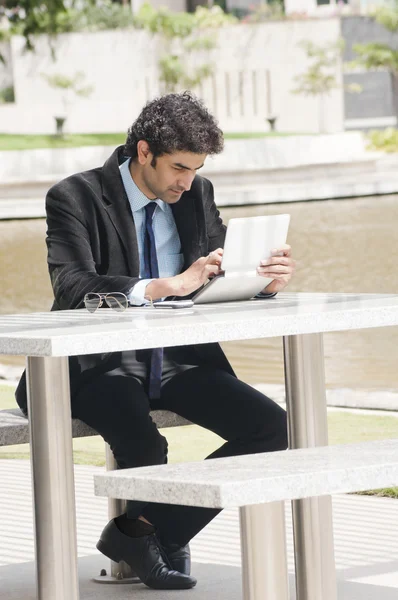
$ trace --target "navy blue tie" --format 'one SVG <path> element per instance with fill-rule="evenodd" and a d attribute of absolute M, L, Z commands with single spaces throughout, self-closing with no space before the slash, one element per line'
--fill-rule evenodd
<path fill-rule="evenodd" d="M 154 234 L 152 224 L 153 215 L 157 206 L 156 202 L 150 202 L 145 207 L 146 216 L 145 225 L 144 248 L 144 268 L 143 279 L 159 278 L 159 272 Z M 149 378 L 149 389 L 148 394 L 150 399 L 160 399 L 163 358 L 163 348 L 156 348 L 151 350 L 151 360 Z"/>

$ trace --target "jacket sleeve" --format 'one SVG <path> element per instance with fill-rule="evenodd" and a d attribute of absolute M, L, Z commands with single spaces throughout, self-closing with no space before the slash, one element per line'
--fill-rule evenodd
<path fill-rule="evenodd" d="M 118 291 L 128 294 L 139 279 L 126 276 L 110 276 L 98 274 L 90 241 L 90 232 L 81 205 L 76 199 L 87 196 L 87 188 L 75 181 L 73 186 L 68 186 L 64 181 L 62 188 L 58 185 L 51 188 L 46 197 L 47 231 L 48 265 L 55 301 L 59 309 L 68 309 L 83 308 L 84 295 L 89 292 L 96 292 L 105 293 Z"/>
<path fill-rule="evenodd" d="M 206 179 L 205 182 L 207 185 L 207 192 L 205 208 L 205 213 L 207 232 L 209 252 L 210 252 L 218 248 L 223 248 L 224 246 L 226 231 L 226 227 L 223 223 L 219 211 L 216 206 L 214 199 L 214 189 L 212 183 Z"/>

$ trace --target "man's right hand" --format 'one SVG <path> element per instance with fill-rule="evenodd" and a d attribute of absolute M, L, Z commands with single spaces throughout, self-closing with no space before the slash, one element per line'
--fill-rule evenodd
<path fill-rule="evenodd" d="M 208 257 L 202 257 L 195 261 L 187 270 L 180 274 L 173 277 L 156 279 L 148 284 L 145 291 L 145 297 L 154 300 L 164 297 L 171 296 L 185 296 L 190 294 L 198 289 L 207 282 L 209 278 L 220 273 L 220 267 L 223 254 L 223 249 L 219 248 L 209 253 Z"/>
<path fill-rule="evenodd" d="M 223 254 L 223 248 L 219 248 L 212 252 L 211 251 L 207 257 L 202 257 L 197 260 L 183 273 L 174 277 L 176 286 L 175 296 L 185 296 L 197 290 L 208 281 L 208 279 L 220 273 L 220 267 Z"/>

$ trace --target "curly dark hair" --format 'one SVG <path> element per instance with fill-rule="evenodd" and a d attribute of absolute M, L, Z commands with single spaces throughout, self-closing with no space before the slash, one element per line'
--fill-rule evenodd
<path fill-rule="evenodd" d="M 148 144 L 156 165 L 156 157 L 180 151 L 213 155 L 222 152 L 224 143 L 222 130 L 218 126 L 216 119 L 209 112 L 203 103 L 189 92 L 167 94 L 148 102 L 134 123 L 129 129 L 124 149 L 125 155 L 137 158 L 137 142 L 144 139 Z"/>

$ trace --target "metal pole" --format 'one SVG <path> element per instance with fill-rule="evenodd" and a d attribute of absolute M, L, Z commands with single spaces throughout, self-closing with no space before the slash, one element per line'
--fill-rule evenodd
<path fill-rule="evenodd" d="M 327 412 L 324 371 L 323 336 L 319 333 L 284 337 L 285 384 L 289 431 L 289 447 L 293 449 L 328 445 Z M 334 555 L 332 511 L 331 496 L 292 501 L 296 575 L 297 600 L 337 600 L 337 590 Z"/>
<path fill-rule="evenodd" d="M 271 503 L 240 507 L 240 523 L 242 558 L 242 578 L 243 600 L 289 600 L 286 540 L 284 502 Z"/>
<path fill-rule="evenodd" d="M 94 578 L 94 581 L 98 583 L 119 584 L 140 583 L 140 580 L 127 563 L 122 560 L 119 564 L 111 560 L 111 568 L 109 577 L 104 569 L 99 576 Z M 110 520 L 124 513 L 126 509 L 126 501 L 121 499 L 108 498 L 108 517 Z M 108 471 L 117 469 L 117 464 L 111 449 L 109 445 L 106 442 L 105 447 L 106 467 Z"/>
<path fill-rule="evenodd" d="M 27 380 L 34 509 L 37 591 L 37 600 L 79 600 L 77 559 L 76 521 L 75 506 L 69 378 L 68 357 L 27 357 Z"/>

